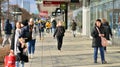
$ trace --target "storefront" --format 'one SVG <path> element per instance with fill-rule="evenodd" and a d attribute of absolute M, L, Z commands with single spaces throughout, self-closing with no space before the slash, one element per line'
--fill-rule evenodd
<path fill-rule="evenodd" d="M 120 37 L 119 27 L 120 23 L 119 25 L 120 19 L 120 6 L 119 8 L 120 4 L 120 0 L 101 0 L 97 1 L 91 0 L 90 4 L 91 2 L 90 7 L 90 20 L 91 24 L 90 22 L 91 28 L 92 30 L 93 25 L 94 27 L 95 21 L 96 19 L 100 18 L 100 19 L 104 18 L 107 19 L 108 23 L 109 21 L 110 26 L 112 29 L 114 40 L 113 38 L 113 43 L 116 44 L 120 44 L 120 43 L 117 43 L 120 41 L 118 41 Z"/>

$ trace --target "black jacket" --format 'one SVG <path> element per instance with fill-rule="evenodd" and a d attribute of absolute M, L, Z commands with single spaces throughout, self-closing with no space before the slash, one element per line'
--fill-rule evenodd
<path fill-rule="evenodd" d="M 105 29 L 105 38 L 108 40 L 110 40 L 110 35 L 112 38 L 112 31 L 109 25 L 108 23 L 107 25 L 107 21 L 106 23 L 102 24 Z"/>
<path fill-rule="evenodd" d="M 101 37 L 99 37 L 99 34 L 96 28 L 96 26 L 95 26 L 92 31 L 91 34 L 91 35 L 93 38 L 92 43 L 92 47 L 102 47 L 101 42 Z M 105 32 L 104 27 L 100 26 L 102 27 L 98 28 L 99 29 L 101 34 L 105 34 Z"/>
<path fill-rule="evenodd" d="M 4 27 L 5 34 L 12 34 L 12 26 L 9 22 L 9 19 L 7 19 Z"/>
<path fill-rule="evenodd" d="M 64 26 L 58 26 L 56 29 L 56 30 L 53 36 L 55 37 L 56 36 L 64 36 L 65 31 Z"/>
<path fill-rule="evenodd" d="M 76 30 L 76 26 L 77 26 L 76 22 L 72 22 L 71 27 L 74 32 Z"/>

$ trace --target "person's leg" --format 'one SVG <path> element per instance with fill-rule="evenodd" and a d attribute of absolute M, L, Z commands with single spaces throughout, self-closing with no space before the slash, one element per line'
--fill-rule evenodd
<path fill-rule="evenodd" d="M 21 67 L 19 65 L 20 61 L 16 61 L 16 65 L 14 66 L 19 67 Z"/>
<path fill-rule="evenodd" d="M 59 51 L 60 49 L 61 51 L 60 47 L 60 38 L 61 37 L 57 36 L 57 41 L 58 47 L 57 45 Z"/>
<path fill-rule="evenodd" d="M 4 47 L 6 42 L 8 39 L 8 35 L 5 34 L 4 37 L 2 44 L 3 48 Z"/>
<path fill-rule="evenodd" d="M 11 47 L 11 35 L 8 35 L 8 40 Z"/>
<path fill-rule="evenodd" d="M 32 41 L 31 39 L 28 43 L 28 56 L 31 57 L 31 47 Z"/>
<path fill-rule="evenodd" d="M 39 36 L 41 40 L 41 30 L 39 28 Z"/>
<path fill-rule="evenodd" d="M 59 47 L 61 51 L 63 40 L 63 36 L 61 36 L 60 39 Z"/>
<path fill-rule="evenodd" d="M 104 48 L 102 47 L 100 47 L 100 50 L 101 60 L 103 64 L 106 63 L 105 58 L 104 52 Z"/>
<path fill-rule="evenodd" d="M 97 59 L 98 51 L 98 47 L 94 47 L 94 63 L 97 63 Z"/>
<path fill-rule="evenodd" d="M 36 39 L 34 39 L 32 40 L 31 49 L 31 53 L 34 54 L 35 48 L 35 43 Z"/>
<path fill-rule="evenodd" d="M 21 61 L 21 67 L 24 67 L 24 61 Z"/>

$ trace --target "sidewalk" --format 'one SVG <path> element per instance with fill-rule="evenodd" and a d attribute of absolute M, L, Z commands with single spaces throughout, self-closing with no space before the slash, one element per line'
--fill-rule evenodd
<path fill-rule="evenodd" d="M 111 45 L 107 47 L 108 51 L 106 54 L 106 59 L 108 63 L 106 64 L 101 64 L 100 55 L 98 55 L 98 63 L 96 64 L 93 63 L 93 50 L 91 46 L 91 40 L 88 38 L 77 35 L 77 37 L 75 38 L 70 35 L 71 34 L 67 32 L 65 35 L 63 43 L 63 47 L 61 52 L 57 50 L 57 46 L 56 39 L 53 39 L 52 35 L 48 34 L 46 36 L 44 39 L 45 40 L 41 40 L 37 39 L 36 48 L 35 54 L 33 59 L 32 60 L 31 58 L 29 63 L 25 63 L 25 67 L 120 67 L 120 47 L 111 46 Z"/>

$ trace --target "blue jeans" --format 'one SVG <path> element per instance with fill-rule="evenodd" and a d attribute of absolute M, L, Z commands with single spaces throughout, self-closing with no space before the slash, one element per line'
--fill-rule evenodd
<path fill-rule="evenodd" d="M 35 49 L 35 45 L 36 39 L 32 39 L 34 40 L 30 40 L 28 43 L 28 54 L 34 54 Z"/>
<path fill-rule="evenodd" d="M 24 61 L 16 61 L 16 67 L 24 67 Z"/>
<path fill-rule="evenodd" d="M 102 47 L 98 47 L 94 47 L 94 61 L 97 61 L 98 49 L 99 48 L 101 57 L 101 60 L 102 62 L 105 61 L 104 52 L 104 48 Z"/>

